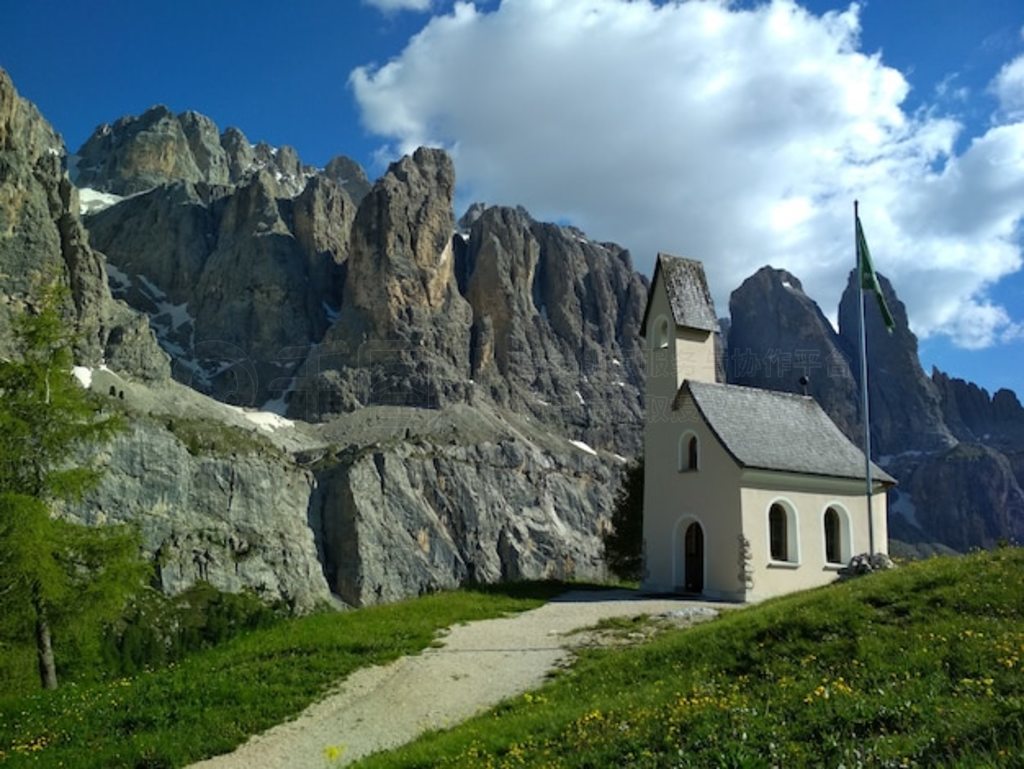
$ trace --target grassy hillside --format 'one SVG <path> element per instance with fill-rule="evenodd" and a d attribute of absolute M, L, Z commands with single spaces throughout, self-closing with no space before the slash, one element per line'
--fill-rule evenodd
<path fill-rule="evenodd" d="M 728 614 L 714 622 L 665 635 L 642 647 L 588 653 L 575 668 L 538 693 L 528 694 L 452 731 L 431 735 L 397 752 L 369 758 L 358 767 L 699 767 L 844 766 L 849 767 L 1024 766 L 1024 549 L 1003 549 L 995 552 L 925 561 L 891 572 L 784 598 Z"/>
<path fill-rule="evenodd" d="M 536 607 L 566 587 L 553 583 L 512 586 L 504 590 L 460 591 L 344 613 L 330 613 L 282 622 L 266 629 L 253 631 L 215 648 L 194 654 L 165 668 L 98 684 L 67 685 L 53 692 L 39 692 L 26 697 L 0 697 L 0 766 L 7 767 L 169 769 L 234 748 L 249 736 L 295 715 L 355 668 L 380 663 L 421 650 L 432 642 L 438 629 L 457 623 L 492 617 Z"/>

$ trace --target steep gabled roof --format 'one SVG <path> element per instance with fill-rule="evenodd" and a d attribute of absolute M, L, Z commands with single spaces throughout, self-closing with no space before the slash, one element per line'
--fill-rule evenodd
<path fill-rule="evenodd" d="M 717 319 L 702 263 L 698 261 L 659 253 L 651 283 L 647 304 L 645 308 L 641 330 L 645 333 L 653 294 L 660 276 L 664 283 L 675 322 L 679 326 L 714 332 L 719 330 Z"/>
<path fill-rule="evenodd" d="M 708 383 L 686 380 L 676 397 L 676 408 L 685 392 L 689 394 L 710 428 L 728 452 L 742 467 L 863 480 L 865 476 L 864 453 L 848 439 L 812 397 L 739 386 Z M 872 479 L 887 484 L 896 484 L 895 479 L 873 464 Z"/>

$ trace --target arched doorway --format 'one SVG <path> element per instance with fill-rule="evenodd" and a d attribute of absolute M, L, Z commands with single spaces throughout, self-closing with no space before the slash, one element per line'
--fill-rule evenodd
<path fill-rule="evenodd" d="M 704 537 L 702 529 L 699 523 L 692 521 L 686 529 L 684 539 L 684 581 L 683 588 L 685 593 L 699 594 L 703 592 L 704 584 Z"/>

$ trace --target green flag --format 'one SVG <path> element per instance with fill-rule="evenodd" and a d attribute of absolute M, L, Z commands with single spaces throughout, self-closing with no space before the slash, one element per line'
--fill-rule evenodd
<path fill-rule="evenodd" d="M 879 282 L 871 261 L 869 249 L 865 238 L 859 216 L 856 219 L 856 243 L 861 285 L 862 289 L 873 291 L 877 299 L 882 317 L 888 332 L 892 333 L 895 327 L 895 321 L 887 305 Z"/>

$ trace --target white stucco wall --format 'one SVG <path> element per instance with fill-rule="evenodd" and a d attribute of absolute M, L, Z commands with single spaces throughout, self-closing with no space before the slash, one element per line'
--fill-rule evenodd
<path fill-rule="evenodd" d="M 664 283 L 659 277 L 652 290 L 645 332 L 645 346 L 647 373 L 646 391 L 648 408 L 654 414 L 664 413 L 670 405 L 684 379 L 693 379 L 698 381 L 715 382 L 716 369 L 714 335 L 710 332 L 676 327 Z M 661 330 L 667 326 L 667 346 L 661 347 Z"/>
<path fill-rule="evenodd" d="M 680 386 L 685 379 L 712 383 L 716 383 L 716 367 L 714 337 L 713 332 L 684 328 L 677 328 L 675 341 L 676 351 L 677 382 Z"/>
<path fill-rule="evenodd" d="M 675 592 L 682 588 L 684 580 L 684 537 L 687 526 L 694 521 L 700 524 L 704 537 L 704 596 L 741 601 L 744 596 L 739 578 L 740 470 L 702 420 L 689 399 L 682 401 L 679 409 L 657 419 L 649 419 L 645 433 L 645 478 L 644 531 L 646 575 L 643 584 L 644 589 L 656 592 Z M 698 470 L 679 472 L 678 465 L 680 439 L 691 434 L 696 435 L 698 442 Z"/>
<path fill-rule="evenodd" d="M 825 563 L 824 512 L 831 506 L 840 511 L 842 552 L 844 564 L 853 555 L 867 551 L 869 542 L 866 498 L 862 482 L 799 476 L 781 473 L 756 473 L 748 471 L 744 475 L 741 496 L 743 530 L 750 542 L 752 587 L 747 594 L 747 600 L 758 600 L 829 583 L 836 578 L 839 566 Z M 776 500 L 795 511 L 797 551 L 789 554 L 790 562 L 783 563 L 771 561 L 768 523 L 769 509 Z M 887 554 L 886 495 L 883 491 L 873 495 L 873 510 L 875 551 Z"/>
<path fill-rule="evenodd" d="M 685 562 L 683 548 L 686 529 L 694 520 L 700 524 L 704 537 L 704 595 L 732 599 L 742 598 L 737 573 L 738 546 L 737 533 L 740 521 L 739 469 L 710 432 L 691 403 L 683 403 L 678 411 L 671 406 L 684 379 L 715 382 L 714 335 L 710 332 L 676 327 L 663 281 L 659 279 L 653 287 L 644 338 L 647 362 L 645 449 L 645 489 L 644 512 L 645 565 L 644 589 L 658 592 L 673 592 L 683 587 Z M 679 439 L 688 431 L 697 435 L 699 443 L 699 468 L 697 472 L 678 472 Z M 660 332 L 667 325 L 667 336 Z"/>

